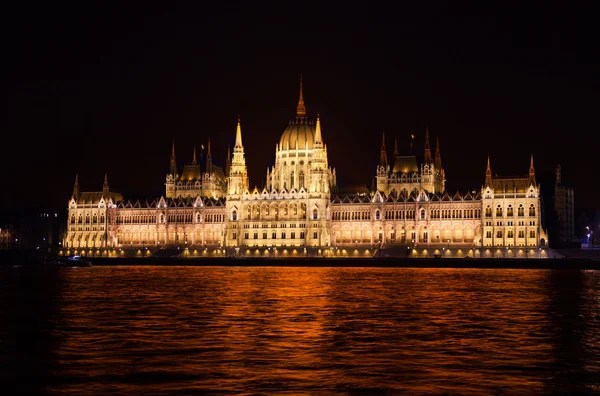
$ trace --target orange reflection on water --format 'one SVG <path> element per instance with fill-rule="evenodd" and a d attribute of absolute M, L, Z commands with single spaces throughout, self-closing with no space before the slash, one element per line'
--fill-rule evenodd
<path fill-rule="evenodd" d="M 475 394 L 543 394 L 555 388 L 554 374 L 565 357 L 556 341 L 569 332 L 555 317 L 561 314 L 556 274 L 551 271 L 441 269 L 361 268 L 115 267 L 66 272 L 55 333 L 63 340 L 56 351 L 56 374 L 67 379 L 49 388 L 67 393 L 86 391 L 144 392 L 148 391 L 249 394 L 291 394 L 322 395 L 346 393 Z M 587 362 L 590 371 L 599 365 Z M 586 287 L 597 290 L 597 283 Z"/>

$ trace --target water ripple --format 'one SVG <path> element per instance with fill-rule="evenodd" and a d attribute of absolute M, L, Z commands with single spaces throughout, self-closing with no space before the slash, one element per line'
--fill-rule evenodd
<path fill-rule="evenodd" d="M 23 269 L 0 270 L 0 337 L 2 381 L 16 387 L 17 391 L 66 395 L 127 394 L 195 394 L 360 395 L 368 394 L 461 395 L 502 394 L 527 395 L 596 393 L 600 390 L 600 277 L 596 271 L 553 271 L 383 268 L 171 267 L 95 267 L 87 269 L 34 272 Z"/>

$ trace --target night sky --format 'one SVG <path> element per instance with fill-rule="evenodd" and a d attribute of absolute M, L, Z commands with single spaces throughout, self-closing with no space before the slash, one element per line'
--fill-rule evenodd
<path fill-rule="evenodd" d="M 214 163 L 224 165 L 228 145 L 233 145 L 237 114 L 241 114 L 243 138 L 251 185 L 263 186 L 267 166 L 274 164 L 275 145 L 295 112 L 301 72 L 304 79 L 304 95 L 309 116 L 314 119 L 319 111 L 330 164 L 336 167 L 339 185 L 370 185 L 379 157 L 382 129 L 386 132 L 390 157 L 396 135 L 401 152 L 407 153 L 411 134 L 416 134 L 414 149 L 421 155 L 426 125 L 433 141 L 439 136 L 449 192 L 478 189 L 484 181 L 486 160 L 489 153 L 494 175 L 526 174 L 532 152 L 538 176 L 553 175 L 557 163 L 562 165 L 563 180 L 574 187 L 577 207 L 600 207 L 595 181 L 598 168 L 598 115 L 600 91 L 597 10 L 578 2 L 577 9 L 568 2 L 525 2 L 493 7 L 484 1 L 467 5 L 423 2 L 422 7 L 397 2 L 387 8 L 363 2 L 317 3 L 291 1 L 289 5 L 261 2 L 220 2 L 191 6 L 166 2 L 160 5 L 98 2 L 18 4 L 3 9 L 2 138 L 1 162 L 4 176 L 0 207 L 10 208 L 40 206 L 65 209 L 77 172 L 83 191 L 100 191 L 105 171 L 112 189 L 130 199 L 159 197 L 163 193 L 173 138 L 179 167 L 191 161 L 193 145 L 199 146 L 211 139 Z"/>

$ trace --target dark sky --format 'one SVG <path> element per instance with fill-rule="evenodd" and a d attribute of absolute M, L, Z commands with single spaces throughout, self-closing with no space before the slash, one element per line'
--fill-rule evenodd
<path fill-rule="evenodd" d="M 449 191 L 478 189 L 484 180 L 487 154 L 491 156 L 493 172 L 502 175 L 525 174 L 533 152 L 537 173 L 553 175 L 557 163 L 562 165 L 563 179 L 575 188 L 577 207 L 600 207 L 595 181 L 598 168 L 597 118 L 600 92 L 597 10 L 581 2 L 523 2 L 492 7 L 487 1 L 464 5 L 426 2 L 408 7 L 401 1 L 388 6 L 352 2 L 326 3 L 292 2 L 286 6 L 275 2 L 198 2 L 196 7 L 169 2 L 157 6 L 141 2 L 125 2 L 31 3 L 21 2 L 3 10 L 2 135 L 2 168 L 5 174 L 0 207 L 65 206 L 77 171 L 83 191 L 100 190 L 105 170 L 112 188 L 129 198 L 161 196 L 174 137 L 179 165 L 191 160 L 193 145 L 205 144 L 210 136 L 214 161 L 224 165 L 228 145 L 233 143 L 237 113 L 241 113 L 243 136 L 251 185 L 263 185 L 267 166 L 274 164 L 275 144 L 295 112 L 300 72 L 304 77 L 306 107 L 312 119 L 319 111 L 330 163 L 337 168 L 338 184 L 370 184 L 378 161 L 382 128 L 387 132 L 390 155 L 396 135 L 402 152 L 408 150 L 409 134 L 416 134 L 415 148 L 421 152 L 426 125 L 433 141 L 439 135 Z"/>

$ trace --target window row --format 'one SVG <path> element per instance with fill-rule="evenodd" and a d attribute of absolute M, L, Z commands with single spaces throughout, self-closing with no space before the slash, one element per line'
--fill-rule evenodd
<path fill-rule="evenodd" d="M 517 209 L 517 216 L 521 217 L 525 216 L 525 209 L 521 203 Z M 506 217 L 514 217 L 514 209 L 511 204 L 506 209 Z M 503 217 L 503 209 L 501 205 L 497 205 L 495 212 L 496 217 Z M 536 216 L 536 210 L 534 204 L 530 204 L 528 212 L 528 216 Z M 485 210 L 485 217 L 492 217 L 492 207 L 488 205 Z"/>

